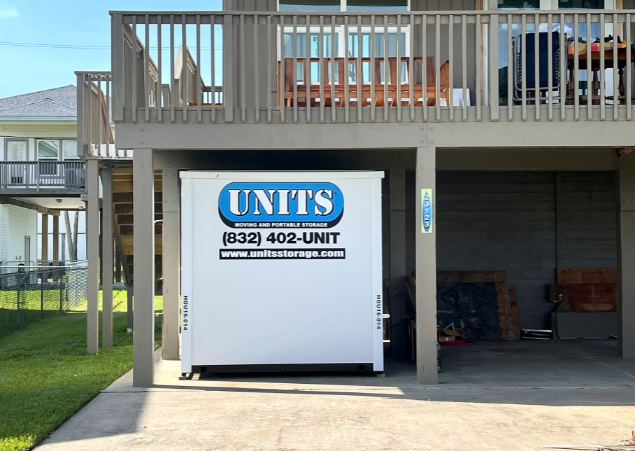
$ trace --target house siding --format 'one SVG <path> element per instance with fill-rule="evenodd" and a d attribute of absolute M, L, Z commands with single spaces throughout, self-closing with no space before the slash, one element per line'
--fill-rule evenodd
<path fill-rule="evenodd" d="M 558 182 L 559 188 L 557 193 L 558 213 L 558 259 L 560 267 L 596 267 L 601 266 L 610 267 L 617 266 L 617 204 L 616 173 L 609 172 L 593 173 L 572 173 L 558 173 Z"/>
<path fill-rule="evenodd" d="M 3 263 L 7 262 L 24 261 L 26 257 L 25 254 L 25 236 L 30 236 L 30 247 L 31 261 L 36 261 L 37 223 L 37 212 L 11 205 L 0 205 L 0 259 Z"/>

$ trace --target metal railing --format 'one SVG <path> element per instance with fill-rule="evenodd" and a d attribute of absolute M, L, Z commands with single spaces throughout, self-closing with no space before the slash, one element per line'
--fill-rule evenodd
<path fill-rule="evenodd" d="M 92 158 L 119 159 L 132 159 L 132 151 L 117 150 L 114 145 L 114 136 L 111 124 L 111 99 L 112 85 L 110 72 L 83 72 L 79 71 L 75 73 L 77 77 L 77 95 L 78 115 L 77 134 L 80 155 L 83 159 Z"/>
<path fill-rule="evenodd" d="M 28 266 L 2 267 L 6 270 L 13 269 L 9 272 L 0 273 L 0 337 L 25 327 L 29 324 L 76 307 L 86 300 L 87 280 L 87 265 L 83 264 L 43 268 L 38 266 Z"/>
<path fill-rule="evenodd" d="M 632 120 L 633 99 L 633 10 L 490 11 L 457 11 L 444 11 L 317 13 L 277 12 L 112 12 L 113 50 L 113 118 L 115 122 L 293 122 L 562 121 L 593 120 Z"/>
<path fill-rule="evenodd" d="M 60 188 L 79 189 L 85 187 L 85 162 L 81 161 L 27 161 L 23 162 L 17 161 L 2 161 L 0 164 L 0 188 L 6 189 L 9 188 Z"/>

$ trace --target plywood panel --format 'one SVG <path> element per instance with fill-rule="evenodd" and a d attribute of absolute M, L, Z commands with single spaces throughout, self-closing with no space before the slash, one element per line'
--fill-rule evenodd
<path fill-rule="evenodd" d="M 557 283 L 560 284 L 587 283 L 617 283 L 617 267 L 611 267 L 607 268 L 600 267 L 596 268 L 558 268 L 557 275 Z"/>
<path fill-rule="evenodd" d="M 617 312 L 617 283 L 574 283 L 572 284 L 554 284 L 550 286 L 550 297 L 551 301 L 560 303 L 556 312 L 594 313 L 607 312 Z"/>

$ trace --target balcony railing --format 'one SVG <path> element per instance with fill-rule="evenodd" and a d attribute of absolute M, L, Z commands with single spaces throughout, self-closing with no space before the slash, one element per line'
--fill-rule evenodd
<path fill-rule="evenodd" d="M 4 161 L 0 163 L 0 189 L 20 188 L 41 189 L 55 188 L 74 189 L 80 189 L 85 188 L 85 162 L 81 161 L 63 161 L 65 162 L 54 161 L 20 162 Z"/>
<path fill-rule="evenodd" d="M 631 120 L 633 116 L 634 11 L 581 10 L 537 11 L 500 10 L 496 11 L 416 11 L 400 13 L 179 12 L 112 12 L 113 36 L 113 117 L 115 122 L 195 122 L 199 123 L 236 122 L 395 122 Z"/>
<path fill-rule="evenodd" d="M 77 136 L 79 145 L 78 149 L 79 155 L 83 158 L 128 159 L 132 157 L 132 151 L 117 150 L 114 145 L 114 137 L 111 125 L 111 93 L 112 85 L 110 72 L 76 72 L 77 78 L 78 129 Z"/>

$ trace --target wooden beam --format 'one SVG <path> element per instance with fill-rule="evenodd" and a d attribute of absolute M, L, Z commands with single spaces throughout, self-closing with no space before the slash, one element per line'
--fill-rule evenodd
<path fill-rule="evenodd" d="M 52 209 L 28 202 L 19 199 L 8 197 L 0 197 L 0 204 L 12 205 L 17 207 L 24 208 L 36 211 L 40 213 L 55 216 L 59 216 L 61 211 Z"/>

